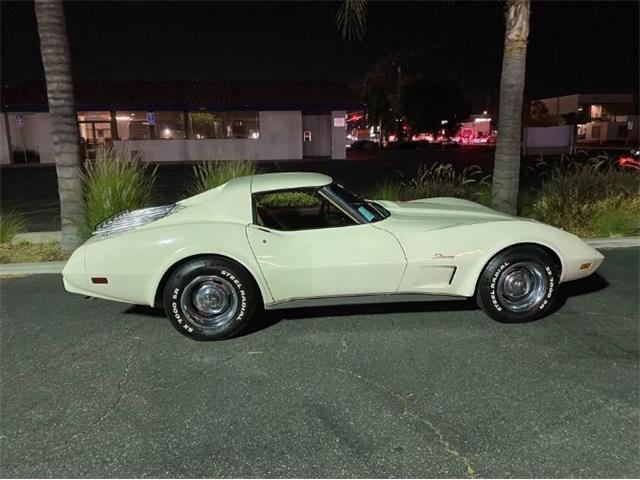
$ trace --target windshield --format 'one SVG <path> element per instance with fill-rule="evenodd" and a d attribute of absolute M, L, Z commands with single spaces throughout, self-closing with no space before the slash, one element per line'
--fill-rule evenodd
<path fill-rule="evenodd" d="M 366 223 L 376 222 L 384 219 L 390 216 L 390 212 L 376 202 L 368 201 L 360 198 L 337 183 L 333 183 L 324 188 L 327 190 L 348 206 Z"/>

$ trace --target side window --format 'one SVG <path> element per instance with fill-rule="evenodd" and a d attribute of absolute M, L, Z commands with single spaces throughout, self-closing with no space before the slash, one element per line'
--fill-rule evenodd
<path fill-rule="evenodd" d="M 255 221 L 258 225 L 276 230 L 289 231 L 330 228 L 356 224 L 355 222 L 321 195 L 314 189 L 295 189 L 271 192 L 267 192 L 254 195 Z"/>

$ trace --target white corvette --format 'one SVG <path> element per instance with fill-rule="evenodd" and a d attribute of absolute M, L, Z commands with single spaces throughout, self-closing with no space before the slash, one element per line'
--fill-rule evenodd
<path fill-rule="evenodd" d="M 240 332 L 263 308 L 268 309 L 341 304 L 432 300 L 476 297 L 478 305 L 493 319 L 509 322 L 531 320 L 545 315 L 558 293 L 558 284 L 590 275 L 602 262 L 603 256 L 580 239 L 561 230 L 533 220 L 506 215 L 469 201 L 452 198 L 434 198 L 403 202 L 363 200 L 332 181 L 328 176 L 312 173 L 275 173 L 236 178 L 217 188 L 171 205 L 121 213 L 98 225 L 92 237 L 74 252 L 63 270 L 64 286 L 69 292 L 123 302 L 154 306 L 163 305 L 174 326 L 185 335 L 200 339 L 224 339 Z"/>

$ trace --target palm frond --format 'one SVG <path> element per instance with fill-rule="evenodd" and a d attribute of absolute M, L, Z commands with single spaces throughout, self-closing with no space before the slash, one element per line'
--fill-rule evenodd
<path fill-rule="evenodd" d="M 349 41 L 360 40 L 365 36 L 366 28 L 367 0 L 344 0 L 336 16 L 336 24 L 343 38 Z"/>

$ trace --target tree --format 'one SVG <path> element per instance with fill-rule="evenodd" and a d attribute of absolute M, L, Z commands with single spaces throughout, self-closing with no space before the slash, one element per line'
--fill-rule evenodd
<path fill-rule="evenodd" d="M 365 76 L 363 87 L 363 97 L 367 105 L 367 112 L 370 123 L 379 125 L 381 130 L 380 137 L 384 138 L 388 132 L 397 128 L 396 118 L 399 116 L 397 92 L 398 90 L 398 77 L 396 72 L 392 65 L 386 60 L 377 64 L 372 71 Z"/>
<path fill-rule="evenodd" d="M 492 207 L 503 212 L 515 214 L 517 210 L 521 146 L 521 129 L 527 43 L 529 34 L 530 0 L 507 0 L 506 5 L 504 49 L 500 88 L 499 115 L 499 127 L 494 164 L 492 194 Z"/>
<path fill-rule="evenodd" d="M 519 180 L 522 110 L 527 43 L 529 31 L 530 0 L 506 0 L 505 34 L 503 60 L 500 89 L 499 123 L 499 132 L 495 157 L 492 193 L 492 207 L 508 213 L 515 213 L 517 209 L 518 185 Z M 366 26 L 366 0 L 344 0 L 336 17 L 337 25 L 344 38 L 349 40 L 363 38 Z"/>
<path fill-rule="evenodd" d="M 427 131 L 434 133 L 442 128 L 442 120 L 448 120 L 447 126 L 453 128 L 468 117 L 470 113 L 470 106 L 461 87 L 453 82 L 445 80 L 431 80 L 419 78 L 409 78 L 402 86 L 400 97 L 401 111 L 414 133 Z"/>
<path fill-rule="evenodd" d="M 82 222 L 82 198 L 81 159 L 71 71 L 71 63 L 62 0 L 35 0 L 35 11 L 40 41 L 41 54 L 45 75 L 48 101 L 60 202 L 61 228 L 62 232 L 61 247 L 63 251 L 71 251 L 81 243 L 80 226 Z"/>

